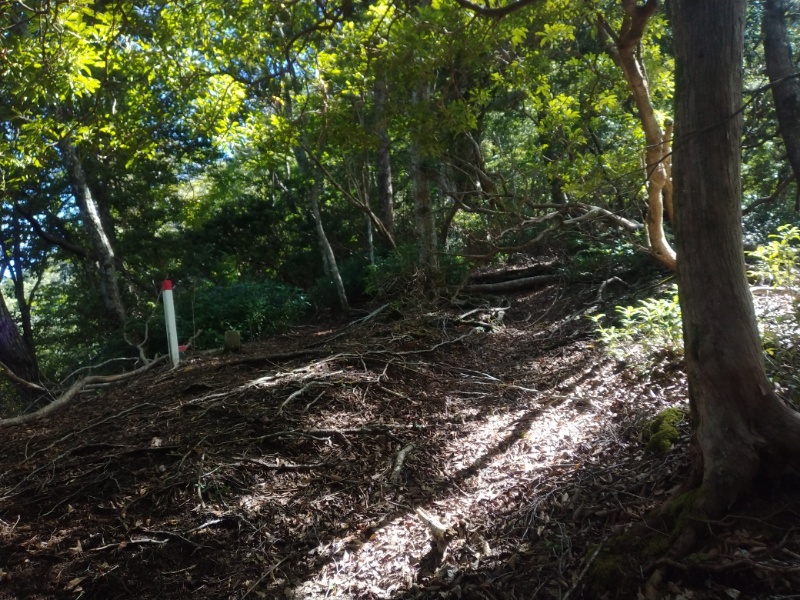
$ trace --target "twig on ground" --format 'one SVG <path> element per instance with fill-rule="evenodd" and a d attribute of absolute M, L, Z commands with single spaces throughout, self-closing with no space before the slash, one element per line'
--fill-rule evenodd
<path fill-rule="evenodd" d="M 395 458 L 394 465 L 390 478 L 391 482 L 396 482 L 399 477 L 407 455 L 414 447 L 414 443 L 409 443 L 400 450 Z"/>
<path fill-rule="evenodd" d="M 278 415 L 282 414 L 284 407 L 288 404 L 294 399 L 300 396 L 316 383 L 313 381 L 303 386 L 301 389 L 294 392 L 287 397 L 280 406 L 277 412 Z"/>
<path fill-rule="evenodd" d="M 310 402 L 306 405 L 302 412 L 303 413 L 307 413 L 310 407 L 316 403 L 325 393 L 326 390 L 323 390 Z"/>
<path fill-rule="evenodd" d="M 301 470 L 308 469 L 312 469 L 330 466 L 335 463 L 328 461 L 304 464 L 298 464 L 282 461 L 278 461 L 273 463 L 254 457 L 237 457 L 237 460 L 253 463 L 265 468 L 272 469 Z"/>
<path fill-rule="evenodd" d="M 599 288 L 597 296 L 597 302 L 602 302 L 604 299 L 604 294 L 606 289 L 609 284 L 614 283 L 619 283 L 626 287 L 629 287 L 627 283 L 618 277 L 617 276 L 613 276 L 602 283 Z"/>
<path fill-rule="evenodd" d="M 455 532 L 453 528 L 445 524 L 434 515 L 420 507 L 416 507 L 415 513 L 418 517 L 427 527 L 437 545 L 439 551 L 443 554 L 450 542 L 455 536 Z"/>
<path fill-rule="evenodd" d="M 367 322 L 375 317 L 391 305 L 387 303 L 376 309 L 365 316 L 354 321 L 349 324 L 348 327 Z"/>
<path fill-rule="evenodd" d="M 562 598 L 562 600 L 568 600 L 572 593 L 576 591 L 592 564 L 605 544 L 605 540 L 597 546 L 597 547 L 587 560 L 570 588 Z"/>
<path fill-rule="evenodd" d="M 288 560 L 289 556 L 287 556 L 271 567 L 251 586 L 246 591 L 242 596 L 242 600 L 248 596 L 267 576 L 271 574 L 281 565 L 287 560 Z"/>

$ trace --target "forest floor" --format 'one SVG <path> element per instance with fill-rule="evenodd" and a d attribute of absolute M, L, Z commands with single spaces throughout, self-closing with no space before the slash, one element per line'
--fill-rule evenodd
<path fill-rule="evenodd" d="M 174 371 L 162 366 L 128 382 L 90 390 L 64 410 L 39 423 L 5 428 L 0 435 L 0 598 L 158 598 L 377 599 L 452 598 L 503 600 L 539 598 L 634 598 L 667 544 L 645 550 L 633 544 L 623 559 L 608 554 L 608 548 L 687 477 L 687 419 L 676 446 L 658 455 L 645 450 L 652 417 L 671 407 L 687 409 L 685 377 L 673 362 L 647 371 L 619 363 L 595 346 L 587 313 L 598 309 L 598 286 L 556 283 L 509 297 L 476 298 L 470 307 L 406 311 L 391 306 L 363 320 L 305 327 L 243 347 L 241 354 L 189 354 Z M 709 525 L 712 536 L 703 554 L 670 564 L 664 588 L 668 598 L 789 598 L 800 586 L 800 519 L 791 503 L 757 519 L 750 514 Z M 436 544 L 437 520 L 444 531 Z"/>

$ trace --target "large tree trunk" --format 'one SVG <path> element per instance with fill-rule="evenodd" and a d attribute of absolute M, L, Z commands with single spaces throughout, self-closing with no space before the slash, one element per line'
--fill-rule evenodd
<path fill-rule="evenodd" d="M 114 250 L 102 221 L 98 207 L 87 181 L 81 161 L 74 146 L 69 138 L 63 138 L 58 144 L 67 175 L 79 208 L 81 216 L 92 246 L 94 257 L 97 261 L 104 303 L 108 313 L 118 328 L 124 329 L 127 318 L 117 279 Z"/>
<path fill-rule="evenodd" d="M 692 420 L 693 474 L 686 488 L 699 489 L 693 508 L 713 517 L 727 510 L 751 488 L 755 476 L 763 470 L 798 461 L 800 457 L 800 418 L 773 393 L 766 375 L 761 345 L 745 270 L 742 246 L 740 160 L 743 35 L 746 0 L 673 0 L 674 43 L 676 59 L 676 139 L 674 159 L 674 184 L 679 283 Z"/>
<path fill-rule="evenodd" d="M 39 379 L 39 373 L 35 357 L 30 351 L 22 337 L 8 309 L 2 294 L 0 294 L 0 361 L 18 377 L 29 382 L 36 383 Z M 28 394 L 29 388 L 19 387 L 21 393 Z"/>
<path fill-rule="evenodd" d="M 646 223 L 651 252 L 659 261 L 672 270 L 676 269 L 676 260 L 675 253 L 665 236 L 663 224 L 664 206 L 663 194 L 669 179 L 668 165 L 665 161 L 668 150 L 668 140 L 655 115 L 649 92 L 649 88 L 643 65 L 636 52 L 640 44 L 647 22 L 658 7 L 658 0 L 649 0 L 643 5 L 637 5 L 637 0 L 622 0 L 624 15 L 623 21 L 619 34 L 615 33 L 604 20 L 600 22 L 601 30 L 614 40 L 615 44 L 609 47 L 609 51 L 621 68 L 631 90 L 634 99 L 645 136 L 645 182 L 648 199 L 648 211 Z"/>
<path fill-rule="evenodd" d="M 763 5 L 764 9 L 762 23 L 762 28 L 766 68 L 769 79 L 772 84 L 772 92 L 780 133 L 783 139 L 797 187 L 795 202 L 795 210 L 800 210 L 800 81 L 797 77 L 785 19 L 789 4 L 788 0 L 765 0 Z"/>

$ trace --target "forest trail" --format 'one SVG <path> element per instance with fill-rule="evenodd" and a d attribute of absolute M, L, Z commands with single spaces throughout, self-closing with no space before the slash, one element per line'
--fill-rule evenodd
<path fill-rule="evenodd" d="M 501 307 L 483 306 L 406 315 L 391 308 L 358 323 L 297 328 L 285 335 L 246 345 L 240 354 L 189 355 L 176 370 L 157 369 L 132 382 L 88 392 L 66 410 L 38 424 L 7 428 L 0 443 L 0 598 L 462 598 L 499 599 L 603 597 L 604 589 L 586 586 L 586 572 L 603 561 L 603 543 L 665 499 L 686 474 L 686 424 L 680 445 L 662 455 L 646 453 L 644 439 L 649 419 L 666 408 L 685 405 L 686 389 L 681 372 L 643 374 L 622 367 L 592 346 L 591 323 L 582 315 L 597 299 L 596 286 L 555 284 L 512 297 Z M 718 598 L 728 584 L 712 582 L 690 598 Z M 647 558 L 633 554 L 636 570 L 647 568 Z M 611 566 L 610 587 L 623 575 Z M 437 543 L 433 533 L 437 520 L 443 526 Z"/>

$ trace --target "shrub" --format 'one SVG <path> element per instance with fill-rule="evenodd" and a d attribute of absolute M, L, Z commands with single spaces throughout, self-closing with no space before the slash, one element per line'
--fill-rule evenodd
<path fill-rule="evenodd" d="M 768 375 L 778 391 L 796 405 L 800 396 L 800 375 L 798 369 L 800 365 L 800 320 L 798 316 L 798 295 L 800 287 L 797 275 L 797 263 L 800 256 L 800 229 L 792 225 L 780 225 L 774 234 L 768 236 L 768 243 L 747 254 L 758 261 L 748 274 L 759 283 L 767 283 L 788 293 L 766 299 L 760 311 L 759 326 L 766 357 Z"/>
<path fill-rule="evenodd" d="M 277 332 L 298 321 L 307 314 L 310 305 L 305 295 L 295 288 L 270 281 L 256 282 L 241 282 L 225 286 L 204 285 L 191 290 L 182 290 L 179 283 L 175 290 L 176 317 L 179 339 L 183 342 L 199 330 L 204 331 L 194 342 L 194 346 L 199 349 L 221 347 L 225 330 L 239 330 L 243 341 L 251 341 L 265 335 Z M 150 325 L 150 339 L 153 347 L 166 348 L 163 311 L 157 309 Z"/>
<path fill-rule="evenodd" d="M 782 225 L 777 228 L 777 233 L 768 235 L 769 242 L 765 245 L 760 246 L 754 251 L 746 253 L 751 257 L 757 260 L 757 266 L 748 272 L 751 277 L 762 283 L 770 283 L 777 287 L 794 287 L 796 283 L 796 272 L 797 260 L 800 253 L 800 228 L 790 225 Z"/>
<path fill-rule="evenodd" d="M 339 270 L 347 297 L 349 302 L 355 302 L 364 298 L 366 294 L 366 288 L 369 265 L 366 257 L 355 256 L 342 260 L 339 266 Z M 339 308 L 339 301 L 337 291 L 333 280 L 325 276 L 317 278 L 310 293 L 311 300 L 316 307 Z"/>
<path fill-rule="evenodd" d="M 406 295 L 412 290 L 416 289 L 419 282 L 418 251 L 415 245 L 403 245 L 384 256 L 376 259 L 375 264 L 368 267 L 367 271 L 365 291 L 368 295 L 379 298 L 392 298 Z M 453 286 L 461 284 L 467 275 L 469 268 L 469 262 L 465 259 L 456 255 L 441 254 L 439 258 L 439 284 L 446 286 Z"/>
<path fill-rule="evenodd" d="M 600 314 L 589 317 L 596 324 L 596 332 L 600 340 L 616 358 L 648 366 L 652 364 L 665 353 L 677 358 L 683 354 L 681 314 L 678 299 L 677 286 L 672 285 L 665 297 L 641 300 L 637 306 L 617 306 L 616 311 L 619 316 L 618 324 L 605 327 L 602 323 L 606 318 L 606 314 Z"/>

